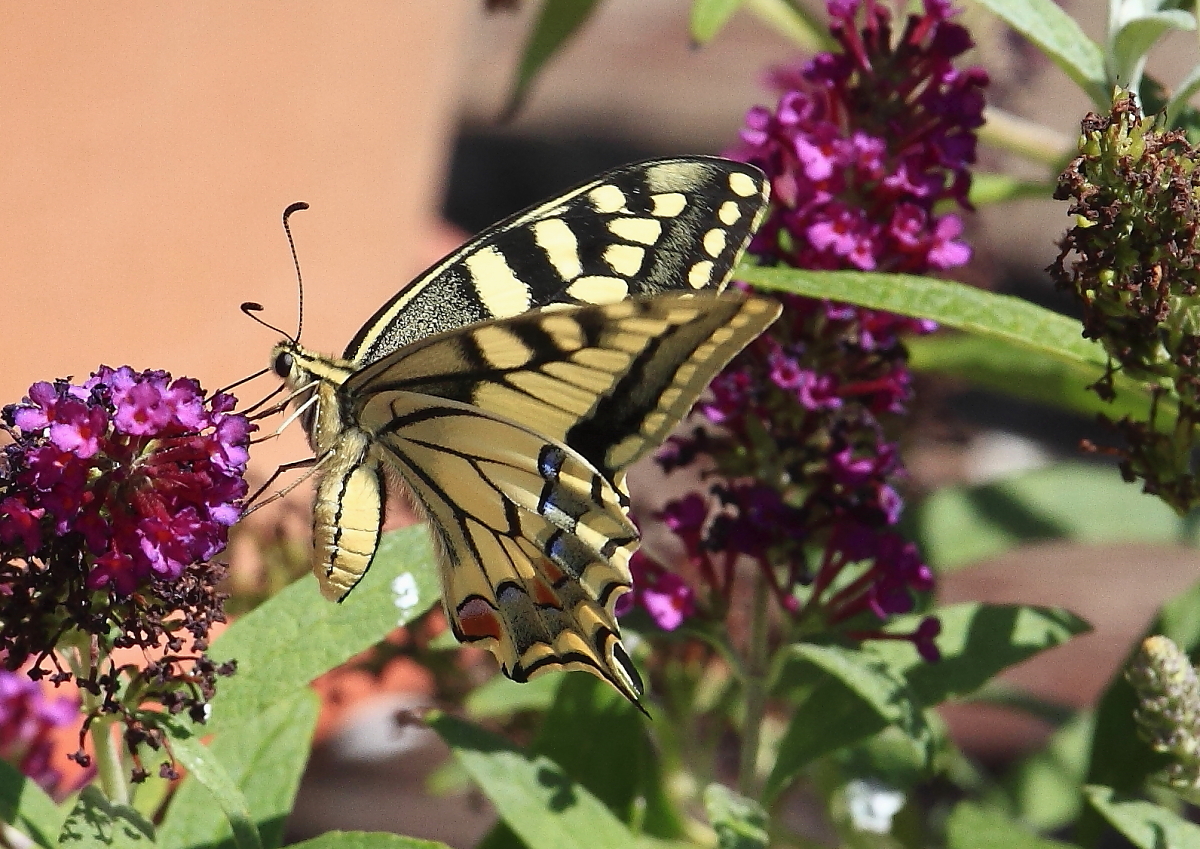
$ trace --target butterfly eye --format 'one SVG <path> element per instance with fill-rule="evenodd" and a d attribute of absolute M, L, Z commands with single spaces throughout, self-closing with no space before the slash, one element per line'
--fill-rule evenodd
<path fill-rule="evenodd" d="M 286 378 L 291 372 L 293 365 L 293 357 L 288 351 L 281 351 L 275 358 L 272 367 L 275 373 L 282 378 Z"/>

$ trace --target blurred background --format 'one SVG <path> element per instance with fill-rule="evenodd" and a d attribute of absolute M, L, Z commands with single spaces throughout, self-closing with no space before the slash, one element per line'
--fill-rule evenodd
<path fill-rule="evenodd" d="M 656 154 L 718 152 L 733 142 L 747 107 L 772 101 L 761 80 L 768 67 L 799 58 L 793 43 L 744 11 L 704 49 L 689 44 L 686 4 L 672 0 L 608 0 L 540 77 L 514 120 L 500 120 L 536 5 L 488 14 L 480 1 L 359 0 L 355 4 L 226 2 L 197 4 L 11 4 L 0 11 L 0 105 L 5 141 L 0 162 L 0 255 L 3 259 L 2 399 L 15 402 L 35 380 L 85 375 L 101 363 L 163 369 L 196 377 L 213 390 L 263 367 L 276 336 L 237 311 L 243 300 L 264 304 L 263 318 L 290 332 L 296 327 L 296 282 L 279 215 L 294 200 L 312 204 L 292 221 L 306 286 L 304 343 L 336 353 L 381 302 L 475 229 L 611 166 Z M 1137 538 L 1087 546 L 1058 541 L 1007 553 L 945 579 L 943 598 L 1063 604 L 1097 624 L 1097 632 L 1017 671 L 1012 680 L 1063 704 L 1085 704 L 1097 694 L 1158 603 L 1194 581 L 1198 557 L 1192 549 L 1139 542 L 1138 528 L 1164 520 L 1152 509 L 1145 516 L 1122 513 Z M 423 731 L 397 728 L 393 713 L 421 696 L 423 679 L 398 673 L 385 683 L 343 682 L 333 695 L 317 753 L 290 828 L 297 838 L 332 828 L 387 829 L 469 845 L 492 821 L 482 803 L 457 794 L 431 801 L 417 792 L 441 753 Z M 907 457 L 917 492 L 953 482 L 981 482 L 1070 455 L 1090 423 L 953 385 L 935 384 L 916 402 L 921 427 Z M 963 279 L 1068 310 L 1043 273 L 1067 220 L 1061 204 L 1029 200 L 981 210 L 968 224 L 977 255 Z M 993 75 L 989 102 L 1045 126 L 1047 145 L 1069 146 L 1089 105 L 1082 94 L 990 19 L 972 9 L 966 19 L 981 43 L 974 59 Z M 1037 743 L 1041 732 L 1032 719 L 947 710 L 961 744 L 982 757 L 1003 759 Z M 298 427 L 254 452 L 257 478 L 308 452 Z M 1178 79 L 1194 59 L 1194 48 L 1172 50 L 1170 39 L 1160 53 L 1163 77 Z M 1102 31 L 1103 3 L 1063 2 L 1094 37 Z M 252 401 L 274 386 L 268 377 L 237 391 Z M 985 147 L 982 165 L 1015 164 Z M 304 527 L 305 496 L 297 492 L 297 529 Z M 1031 177 L 1046 176 L 1046 169 L 1016 162 Z"/>

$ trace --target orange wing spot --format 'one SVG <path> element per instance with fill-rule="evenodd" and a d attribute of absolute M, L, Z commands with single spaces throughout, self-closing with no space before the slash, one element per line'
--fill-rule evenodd
<path fill-rule="evenodd" d="M 473 640 L 490 638 L 499 641 L 503 634 L 503 626 L 496 612 L 485 600 L 478 598 L 473 598 L 460 605 L 455 611 L 462 639 Z"/>
<path fill-rule="evenodd" d="M 552 584 L 556 584 L 563 579 L 564 575 L 563 571 L 551 560 L 547 558 L 541 558 L 539 562 L 540 571 L 549 578 Z"/>
<path fill-rule="evenodd" d="M 535 579 L 533 583 L 535 591 L 535 599 L 538 604 L 557 607 L 561 607 L 560 601 L 551 586 L 539 579 Z M 544 570 L 547 561 L 543 561 L 542 566 Z"/>

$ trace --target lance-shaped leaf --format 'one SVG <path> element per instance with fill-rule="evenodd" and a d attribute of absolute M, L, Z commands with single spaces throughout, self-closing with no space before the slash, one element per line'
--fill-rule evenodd
<path fill-rule="evenodd" d="M 530 849 L 629 849 L 636 837 L 605 805 L 548 758 L 523 752 L 502 738 L 468 723 L 443 714 L 434 714 L 428 722 L 449 746 L 461 764 L 496 808 L 501 818 Z"/>
<path fill-rule="evenodd" d="M 66 812 L 54 803 L 52 799 L 33 781 L 7 762 L 0 760 L 0 822 L 11 824 L 41 847 L 52 847 L 56 846 L 56 839 L 62 828 Z"/>
<path fill-rule="evenodd" d="M 64 823 L 57 845 L 67 849 L 134 849 L 149 848 L 156 845 L 153 826 L 132 807 L 112 802 L 94 785 L 87 785 L 81 791 L 74 807 Z"/>
<path fill-rule="evenodd" d="M 233 624 L 213 643 L 211 654 L 216 661 L 237 660 L 238 674 L 220 681 L 204 733 L 219 732 L 226 728 L 252 721 L 281 702 L 289 700 L 311 680 L 375 644 L 397 627 L 409 623 L 434 605 L 441 594 L 438 570 L 424 526 L 416 526 L 384 535 L 369 572 L 344 603 L 332 604 L 321 597 L 312 578 L 302 578 Z"/>
<path fill-rule="evenodd" d="M 987 605 L 973 603 L 950 606 L 933 611 L 943 625 L 937 643 L 942 659 L 932 664 L 919 658 L 910 643 L 890 640 L 868 642 L 854 652 L 861 657 L 857 662 L 813 664 L 813 647 L 797 647 L 798 661 L 785 667 L 777 689 L 804 693 L 791 718 L 767 784 L 766 797 L 774 797 L 813 759 L 866 738 L 891 724 L 908 734 L 918 746 L 928 746 L 928 727 L 919 713 L 951 697 L 970 694 L 1001 670 L 1058 645 L 1089 628 L 1081 619 L 1061 609 L 1014 605 Z M 886 629 L 898 633 L 912 633 L 920 616 L 896 617 Z M 851 650 L 841 649 L 841 659 Z"/>

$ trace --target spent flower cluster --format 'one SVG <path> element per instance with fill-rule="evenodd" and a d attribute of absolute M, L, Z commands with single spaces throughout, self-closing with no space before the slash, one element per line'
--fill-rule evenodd
<path fill-rule="evenodd" d="M 74 678 L 84 695 L 88 724 L 103 714 L 120 714 L 131 752 L 143 741 L 156 748 L 165 739 L 155 721 L 159 707 L 200 720 L 218 674 L 231 674 L 232 667 L 218 667 L 204 654 L 211 625 L 224 620 L 223 595 L 215 590 L 224 568 L 210 561 L 226 544 L 228 529 L 240 515 L 251 423 L 231 410 L 236 400 L 225 393 L 206 398 L 197 382 L 162 372 L 102 367 L 80 385 L 64 380 L 34 383 L 25 401 L 3 408 L 4 427 L 12 439 L 0 461 L 0 591 L 6 612 L 0 623 L 0 652 L 6 668 L 57 683 Z M 122 668 L 113 651 L 140 648 L 156 659 Z M 89 758 L 81 748 L 75 757 L 86 766 Z"/>
<path fill-rule="evenodd" d="M 784 315 L 712 382 L 710 397 L 697 407 L 710 425 L 671 439 L 658 460 L 667 472 L 706 456 L 718 482 L 667 505 L 662 517 L 683 544 L 690 566 L 708 588 L 712 611 L 720 614 L 730 597 L 737 559 L 755 560 L 779 604 L 797 624 L 818 622 L 854 638 L 897 638 L 879 627 L 888 617 L 915 609 L 915 594 L 930 591 L 934 578 L 917 551 L 894 530 L 903 506 L 895 485 L 905 471 L 887 428 L 905 411 L 913 390 L 902 335 L 932 331 L 934 324 L 844 304 L 783 295 Z M 960 266 L 970 258 L 958 215 L 937 211 L 949 201 L 966 209 L 987 77 L 979 68 L 958 69 L 953 61 L 973 44 L 946 1 L 926 0 L 922 14 L 909 16 L 896 36 L 888 6 L 875 0 L 830 0 L 831 34 L 842 49 L 775 73 L 773 81 L 782 91 L 776 108 L 754 107 L 732 155 L 762 168 L 772 183 L 769 215 L 749 246 L 762 263 L 818 270 L 872 270 L 920 274 Z M 929 617 L 907 636 L 926 659 L 937 659 L 938 620 Z M 652 607 L 661 577 L 631 594 L 664 627 L 671 626 Z M 697 605 L 692 599 L 673 606 L 677 612 Z"/>
<path fill-rule="evenodd" d="M 1200 417 L 1200 253 L 1200 153 L 1181 130 L 1165 131 L 1143 116 L 1131 96 L 1120 95 L 1107 116 L 1092 113 L 1084 120 L 1078 155 L 1059 178 L 1055 198 L 1071 201 L 1070 211 L 1077 223 L 1061 240 L 1059 257 L 1049 270 L 1058 286 L 1073 292 L 1084 308 L 1084 335 L 1102 342 L 1111 361 L 1107 374 L 1092 388 L 1107 401 L 1116 396 L 1114 377 L 1118 371 L 1153 384 L 1156 405 L 1148 422 L 1126 417 L 1114 423 L 1125 444 L 1117 453 L 1126 480 L 1143 479 L 1145 491 L 1157 495 L 1183 515 L 1200 502 L 1200 480 L 1194 454 Z"/>

